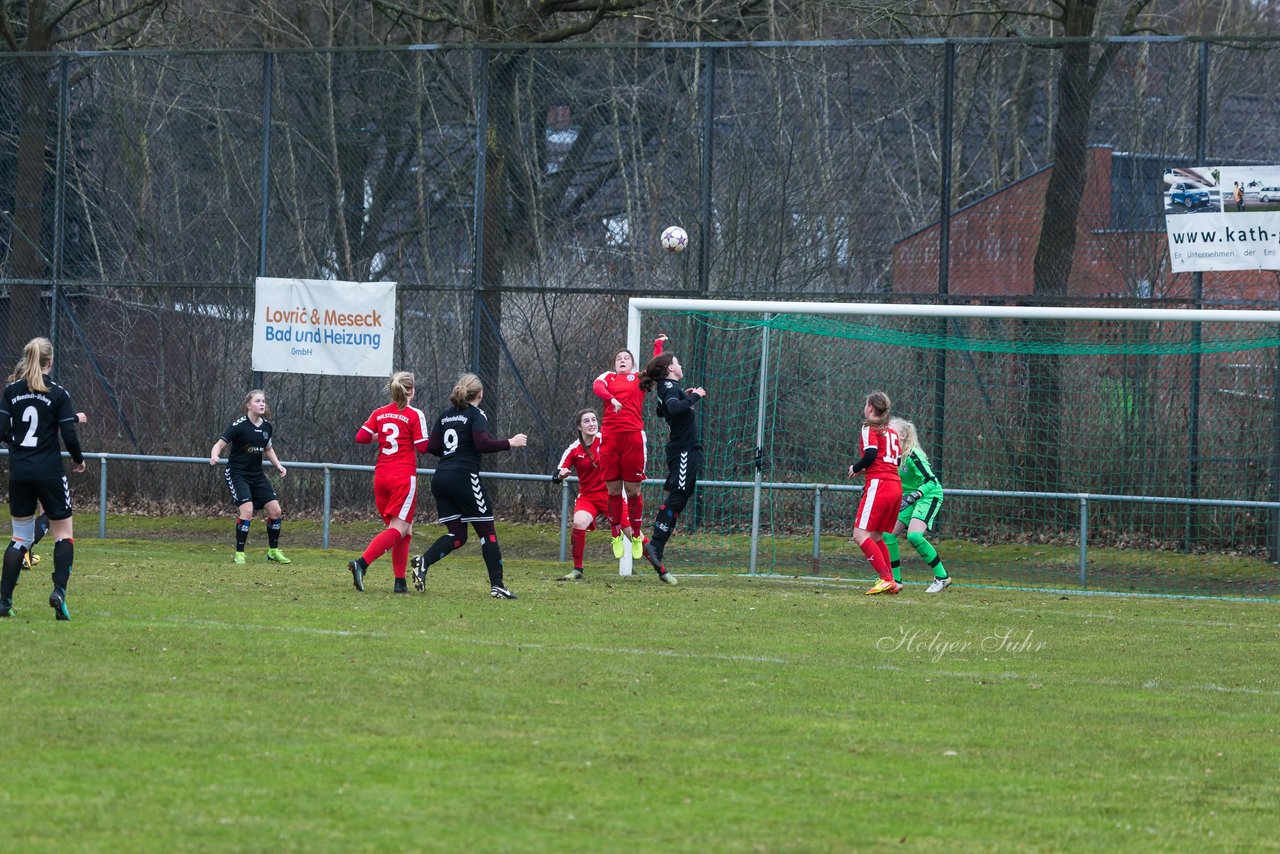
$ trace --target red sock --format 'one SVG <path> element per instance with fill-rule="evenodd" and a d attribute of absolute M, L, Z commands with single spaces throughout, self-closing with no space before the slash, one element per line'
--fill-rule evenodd
<path fill-rule="evenodd" d="M 888 550 L 888 546 L 883 539 L 878 540 L 873 540 L 878 546 L 883 558 L 885 565 L 890 568 L 890 573 L 889 577 L 892 578 L 892 564 Z"/>
<path fill-rule="evenodd" d="M 405 579 L 409 560 L 412 536 L 403 536 L 396 544 L 391 551 L 392 557 L 392 561 L 393 575 L 395 579 Z"/>
<path fill-rule="evenodd" d="M 576 570 L 582 570 L 585 550 L 585 542 L 586 530 L 582 529 L 574 528 L 571 533 L 571 540 L 573 567 Z"/>
<path fill-rule="evenodd" d="M 892 574 L 887 557 L 887 550 L 882 551 L 875 540 L 868 538 L 859 545 L 861 549 L 881 579 L 892 582 Z"/>
<path fill-rule="evenodd" d="M 376 559 L 388 551 L 393 549 L 402 537 L 401 533 L 394 528 L 388 527 L 372 539 L 362 555 L 366 567 L 371 565 Z"/>
<path fill-rule="evenodd" d="M 641 495 L 629 496 L 627 500 L 627 508 L 633 539 L 642 537 L 641 521 L 643 509 L 643 500 Z"/>
<path fill-rule="evenodd" d="M 620 533 L 621 523 L 623 511 L 623 498 L 620 493 L 619 495 L 608 495 L 608 513 L 611 524 L 611 535 L 617 537 Z"/>

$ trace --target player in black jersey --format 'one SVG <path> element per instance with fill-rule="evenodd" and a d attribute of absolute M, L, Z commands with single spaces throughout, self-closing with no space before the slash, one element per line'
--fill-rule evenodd
<path fill-rule="evenodd" d="M 430 546 L 425 553 L 412 558 L 412 575 L 416 589 L 425 591 L 425 579 L 429 567 L 463 545 L 467 539 L 467 524 L 471 525 L 481 540 L 481 549 L 491 583 L 491 596 L 496 599 L 517 599 L 516 594 L 504 586 L 502 555 L 497 539 L 491 502 L 480 474 L 481 454 L 525 447 L 528 437 L 522 433 L 507 439 L 496 439 L 489 436 L 487 416 L 478 406 L 483 400 L 483 385 L 476 375 L 467 373 L 462 375 L 451 391 L 449 408 L 439 415 L 430 432 L 427 452 L 441 458 L 431 482 L 431 490 L 437 504 L 438 520 L 449 531 Z"/>
<path fill-rule="evenodd" d="M 266 417 L 269 413 L 264 390 L 254 389 L 247 393 L 242 405 L 244 414 L 230 424 L 210 451 L 209 464 L 215 467 L 223 450 L 228 450 L 228 463 L 224 474 L 233 502 L 238 508 L 235 535 L 234 564 L 245 564 L 245 548 L 253 514 L 256 509 L 263 509 L 267 517 L 268 541 L 267 559 L 282 564 L 292 563 L 279 548 L 282 519 L 282 511 L 275 491 L 262 469 L 264 456 L 272 463 L 281 478 L 288 472 L 280 462 L 272 445 L 273 425 Z"/>
<path fill-rule="evenodd" d="M 86 468 L 75 426 L 78 420 L 66 390 L 49 379 L 53 363 L 52 343 L 42 337 L 30 340 L 24 348 L 23 359 L 16 374 L 18 378 L 6 386 L 0 401 L 0 429 L 10 446 L 10 483 L 9 496 L 13 530 L 12 540 L 4 554 L 0 580 L 0 617 L 13 616 L 12 595 L 33 539 L 37 506 L 42 504 L 55 540 L 52 579 L 54 588 L 48 600 L 58 620 L 70 620 L 66 590 L 72 570 L 74 555 L 72 502 L 59 444 L 60 440 L 76 464 L 72 470 L 80 474 Z"/>
<path fill-rule="evenodd" d="M 27 552 L 24 556 L 22 569 L 26 570 L 38 565 L 42 558 L 34 552 L 34 548 L 50 530 L 50 524 L 47 514 L 43 513 L 43 508 L 39 508 L 40 512 L 33 522 L 33 538 Z M 22 377 L 22 364 L 20 361 L 5 383 L 13 383 Z M 76 412 L 77 423 L 87 423 L 87 415 L 82 412 Z M 0 432 L 0 442 L 8 443 L 8 438 Z"/>
<path fill-rule="evenodd" d="M 673 354 L 665 353 L 652 359 L 644 369 L 641 387 L 645 392 L 655 388 L 658 399 L 657 414 L 667 421 L 670 430 L 666 450 L 668 476 L 664 485 L 668 495 L 655 517 L 653 536 L 644 546 L 645 556 L 657 571 L 661 580 L 670 584 L 676 584 L 676 578 L 666 570 L 663 560 L 665 545 L 673 532 L 679 515 L 693 495 L 703 462 L 698 417 L 695 405 L 707 395 L 702 387 L 684 389 L 679 385 L 683 375 L 682 366 Z"/>

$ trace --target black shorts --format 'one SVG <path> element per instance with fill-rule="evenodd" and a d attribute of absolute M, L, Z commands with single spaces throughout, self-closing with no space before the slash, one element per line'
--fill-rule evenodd
<path fill-rule="evenodd" d="M 441 524 L 457 520 L 467 523 L 494 520 L 492 506 L 484 484 L 478 474 L 454 470 L 434 473 L 431 484 L 431 491 L 436 500 L 438 520 Z"/>
<path fill-rule="evenodd" d="M 265 474 L 260 471 L 255 474 L 250 474 L 229 469 L 223 473 L 231 494 L 232 503 L 238 507 L 246 503 L 252 502 L 254 510 L 259 510 L 272 501 L 277 500 L 277 494 Z"/>
<path fill-rule="evenodd" d="M 43 508 L 44 512 L 51 521 L 66 519 L 73 515 L 71 497 L 67 479 L 65 475 L 60 477 L 41 480 L 10 480 L 10 505 L 11 515 L 16 518 L 23 518 L 36 515 L 37 501 Z"/>
<path fill-rule="evenodd" d="M 701 472 L 703 461 L 703 455 L 701 449 L 696 448 L 673 455 L 667 457 L 668 475 L 663 488 L 668 492 L 682 492 L 687 495 L 692 495 Z"/>

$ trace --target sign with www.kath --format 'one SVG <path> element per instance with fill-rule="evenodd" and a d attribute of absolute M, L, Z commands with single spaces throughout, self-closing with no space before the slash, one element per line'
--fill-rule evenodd
<path fill-rule="evenodd" d="M 1210 167 L 1166 169 L 1163 179 L 1163 195 L 1171 268 L 1175 272 L 1242 270 L 1280 270 L 1280 166 Z"/>
<path fill-rule="evenodd" d="M 256 281 L 256 296 L 252 366 L 254 371 L 352 376 L 387 376 L 391 373 L 396 311 L 396 282 L 365 283 L 258 277 Z"/>

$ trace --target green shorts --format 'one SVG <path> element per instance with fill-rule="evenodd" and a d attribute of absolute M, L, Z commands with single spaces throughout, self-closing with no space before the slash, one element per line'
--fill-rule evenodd
<path fill-rule="evenodd" d="M 900 511 L 898 519 L 904 526 L 909 527 L 912 519 L 920 519 L 924 521 L 927 529 L 932 529 L 935 524 L 943 502 L 943 496 L 941 492 L 936 492 L 931 494 L 927 494 L 909 506 Z"/>

